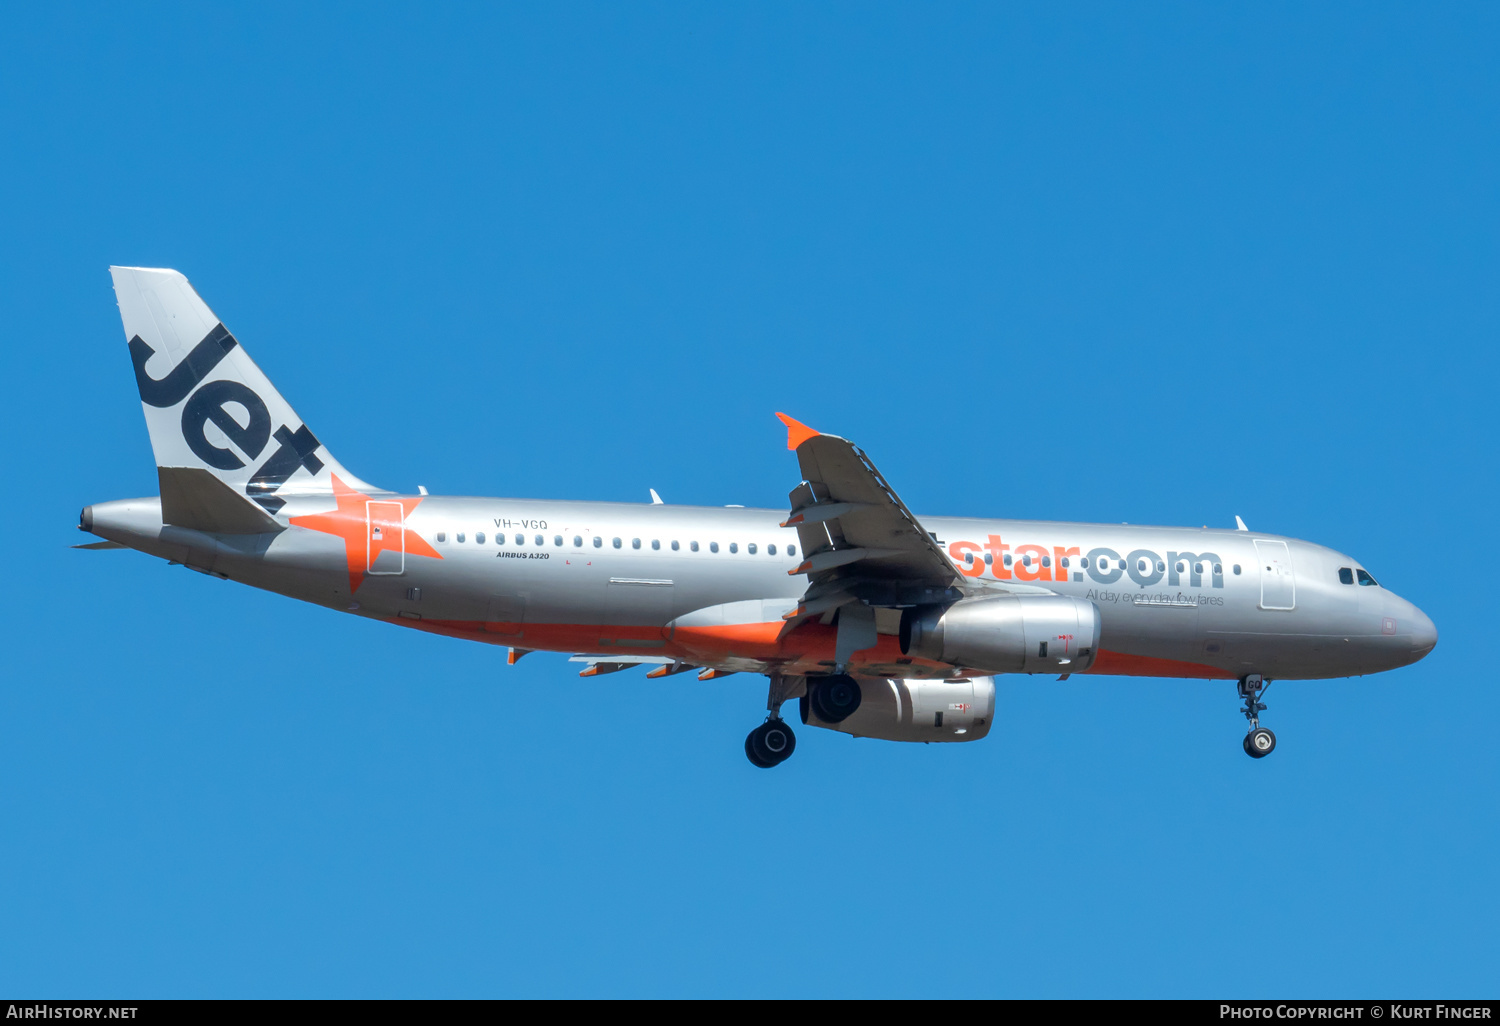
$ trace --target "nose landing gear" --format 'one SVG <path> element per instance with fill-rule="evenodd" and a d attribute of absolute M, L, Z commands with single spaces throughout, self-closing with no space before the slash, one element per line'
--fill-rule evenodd
<path fill-rule="evenodd" d="M 1243 742 L 1244 751 L 1253 758 L 1262 758 L 1275 749 L 1276 739 L 1274 733 L 1266 728 L 1257 727 L 1247 734 Z"/>
<path fill-rule="evenodd" d="M 1249 720 L 1250 728 L 1243 741 L 1243 748 L 1247 755 L 1257 759 L 1268 756 L 1276 748 L 1276 737 L 1272 731 L 1259 725 L 1258 714 L 1268 707 L 1259 700 L 1270 683 L 1259 674 L 1242 677 L 1238 683 L 1238 694 L 1246 704 L 1240 711 Z"/>

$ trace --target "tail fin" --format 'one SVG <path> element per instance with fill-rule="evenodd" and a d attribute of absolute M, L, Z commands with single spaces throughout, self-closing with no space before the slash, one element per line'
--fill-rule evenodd
<path fill-rule="evenodd" d="M 165 495 L 168 481 L 201 480 L 212 490 L 237 493 L 273 515 L 285 504 L 287 495 L 332 493 L 331 477 L 336 472 L 344 483 L 363 491 L 375 490 L 352 476 L 327 451 L 181 274 L 169 269 L 110 267 L 150 437 Z M 257 509 L 246 506 L 247 521 L 255 521 Z M 208 474 L 227 489 L 212 489 Z"/>

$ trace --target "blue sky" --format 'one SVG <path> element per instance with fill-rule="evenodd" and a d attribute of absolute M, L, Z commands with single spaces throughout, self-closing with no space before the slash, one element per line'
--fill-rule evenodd
<path fill-rule="evenodd" d="M 1500 775 L 1492 572 L 1500 251 L 1500 12 L 1491 4 L 1333 4 L 877 5 L 39 5 L 7 11 L 0 63 L 0 299 L 11 535 L 0 724 L 0 992 L 40 996 L 352 995 L 1493 996 L 1500 957 Z M 1247 760 L 1232 683 L 1004 677 L 994 732 L 972 746 L 898 746 L 802 729 L 796 758 L 771 773 L 749 767 L 740 745 L 765 702 L 758 677 L 647 686 L 639 672 L 582 680 L 555 655 L 504 666 L 503 651 L 385 628 L 120 553 L 77 553 L 76 511 L 87 502 L 155 493 L 154 470 L 108 277 L 110 262 L 182 269 L 340 460 L 383 487 L 503 495 L 780 506 L 797 475 L 774 409 L 859 442 L 917 513 L 1256 527 L 1339 547 L 1434 617 L 1442 641 L 1421 665 L 1373 678 L 1272 687 L 1273 758 Z"/>

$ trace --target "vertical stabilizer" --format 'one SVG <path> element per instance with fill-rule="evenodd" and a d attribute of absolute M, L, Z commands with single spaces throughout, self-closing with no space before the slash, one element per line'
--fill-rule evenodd
<path fill-rule="evenodd" d="M 374 491 L 339 465 L 179 272 L 168 269 L 110 267 L 157 467 L 204 471 L 271 514 L 277 513 L 291 494 L 332 494 L 332 474 L 357 490 Z"/>

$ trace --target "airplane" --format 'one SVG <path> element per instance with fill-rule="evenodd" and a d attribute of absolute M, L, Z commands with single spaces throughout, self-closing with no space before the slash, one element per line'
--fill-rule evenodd
<path fill-rule="evenodd" d="M 786 510 L 668 505 L 652 490 L 649 504 L 405 494 L 375 487 L 347 471 L 303 422 L 180 272 L 168 269 L 110 267 L 158 473 L 159 496 L 101 502 L 82 508 L 79 529 L 103 539 L 77 548 L 130 548 L 209 575 L 399 626 L 504 647 L 510 664 L 534 651 L 568 653 L 586 677 L 643 667 L 652 681 L 691 671 L 702 681 L 744 672 L 768 678 L 767 716 L 744 741 L 750 763 L 769 769 L 791 756 L 797 741 L 780 708 L 796 699 L 802 724 L 862 737 L 908 742 L 966 742 L 985 738 L 995 718 L 995 677 L 1002 674 L 1123 675 L 1234 681 L 1248 727 L 1241 747 L 1258 760 L 1276 748 L 1275 734 L 1259 722 L 1271 680 L 1314 680 L 1376 673 L 1416 663 L 1437 644 L 1436 626 L 1417 606 L 1382 587 L 1361 563 L 1328 547 L 1246 528 L 1217 529 L 915 516 L 859 446 L 779 414 L 800 469 Z"/>

